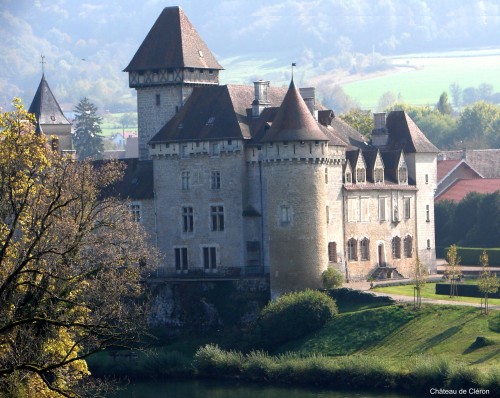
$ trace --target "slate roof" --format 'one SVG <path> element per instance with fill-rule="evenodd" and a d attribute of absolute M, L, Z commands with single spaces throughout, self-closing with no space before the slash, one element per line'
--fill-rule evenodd
<path fill-rule="evenodd" d="M 330 125 L 333 129 L 337 138 L 341 140 L 347 147 L 347 149 L 351 150 L 356 148 L 365 149 L 369 149 L 368 144 L 362 134 L 360 133 L 345 122 L 342 119 L 338 118 L 332 110 L 318 110 L 318 121 L 323 125 Z"/>
<path fill-rule="evenodd" d="M 39 129 L 39 125 L 72 125 L 64 115 L 43 74 L 42 77 L 32 102 L 29 108 L 28 112 L 34 114 L 37 121 L 37 129 Z"/>
<path fill-rule="evenodd" d="M 259 124 L 251 116 L 248 111 L 254 98 L 254 88 L 249 86 L 225 85 L 223 86 L 213 86 L 195 87 L 187 102 L 173 118 L 151 139 L 150 143 L 171 142 L 223 139 L 251 139 L 253 127 Z M 271 105 L 277 106 L 283 99 L 285 92 L 284 88 L 268 87 L 268 99 Z M 267 109 L 262 113 L 271 116 L 273 112 Z"/>
<path fill-rule="evenodd" d="M 386 126 L 389 132 L 389 140 L 387 145 L 387 149 L 403 149 L 405 153 L 438 153 L 439 151 L 426 137 L 411 118 L 403 111 L 391 111 L 386 118 Z"/>
<path fill-rule="evenodd" d="M 323 130 L 319 126 L 318 122 L 314 118 L 301 96 L 299 91 L 292 80 L 284 99 L 273 121 L 271 126 L 260 140 L 261 142 L 284 141 L 309 141 L 314 140 L 329 141 L 329 139 Z"/>
<path fill-rule="evenodd" d="M 182 68 L 223 69 L 180 7 L 177 6 L 173 7 L 166 7 L 160 15 L 130 62 L 124 71 L 128 72 L 172 68 Z"/>
<path fill-rule="evenodd" d="M 121 199 L 137 200 L 154 199 L 153 176 L 153 164 L 152 160 L 142 160 L 140 161 L 136 158 L 118 160 L 126 165 L 123 179 L 112 186 L 106 193 L 123 198 Z M 93 164 L 99 165 L 102 161 L 97 161 Z"/>
<path fill-rule="evenodd" d="M 467 163 L 480 173 L 485 178 L 500 178 L 500 149 L 481 149 L 479 150 L 468 150 L 446 151 L 441 152 L 438 157 L 438 160 L 457 160 L 466 159 Z"/>
<path fill-rule="evenodd" d="M 435 198 L 435 202 L 446 200 L 459 201 L 463 199 L 469 192 L 475 192 L 483 194 L 492 193 L 500 190 L 500 178 L 490 178 L 486 179 L 458 179 L 443 192 Z"/>

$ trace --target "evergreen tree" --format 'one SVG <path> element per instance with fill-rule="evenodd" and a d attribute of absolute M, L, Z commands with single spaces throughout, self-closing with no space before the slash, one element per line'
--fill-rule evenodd
<path fill-rule="evenodd" d="M 101 117 L 97 115 L 97 107 L 93 104 L 85 96 L 75 108 L 75 116 L 76 128 L 73 137 L 73 144 L 79 159 L 92 158 L 96 159 L 101 158 L 103 150 L 102 133 L 100 125 L 102 121 Z"/>
<path fill-rule="evenodd" d="M 442 114 L 445 114 L 449 115 L 453 112 L 451 106 L 448 101 L 448 94 L 444 91 L 439 98 L 439 100 L 436 106 L 437 110 Z"/>

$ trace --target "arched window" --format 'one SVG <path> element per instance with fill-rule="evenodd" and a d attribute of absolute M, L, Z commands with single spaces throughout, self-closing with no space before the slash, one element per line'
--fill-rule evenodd
<path fill-rule="evenodd" d="M 369 239 L 367 238 L 363 238 L 360 243 L 360 250 L 361 260 L 369 260 Z"/>
<path fill-rule="evenodd" d="M 348 240 L 348 260 L 355 261 L 357 260 L 357 243 L 356 239 L 352 238 Z"/>
<path fill-rule="evenodd" d="M 336 242 L 329 242 L 328 245 L 328 254 L 329 262 L 332 262 L 337 263 L 337 247 Z"/>
<path fill-rule="evenodd" d="M 405 257 L 410 258 L 412 257 L 412 237 L 409 235 L 407 235 L 404 240 L 404 253 Z"/>
<path fill-rule="evenodd" d="M 401 238 L 397 236 L 392 239 L 392 258 L 395 259 L 400 259 L 401 257 Z"/>

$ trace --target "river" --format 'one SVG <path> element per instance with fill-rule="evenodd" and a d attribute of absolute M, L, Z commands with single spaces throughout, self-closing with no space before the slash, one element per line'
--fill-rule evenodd
<path fill-rule="evenodd" d="M 353 398 L 408 398 L 408 395 L 389 393 L 351 392 L 346 392 L 332 391 L 321 389 L 309 389 L 293 387 L 279 387 L 241 383 L 213 381 L 201 381 L 191 380 L 188 381 L 135 382 L 130 384 L 126 388 L 115 395 L 115 397 L 122 398 Z"/>

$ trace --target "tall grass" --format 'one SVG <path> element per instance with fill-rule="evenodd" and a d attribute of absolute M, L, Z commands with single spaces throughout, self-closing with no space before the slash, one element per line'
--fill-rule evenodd
<path fill-rule="evenodd" d="M 214 345 L 206 345 L 198 350 L 195 356 L 194 367 L 199 377 L 211 377 L 236 378 L 243 380 L 266 382 L 276 384 L 313 385 L 334 388 L 365 389 L 369 388 L 381 390 L 393 389 L 411 392 L 429 392 L 429 388 L 446 388 L 450 389 L 469 388 L 489 389 L 492 397 L 500 395 L 500 378 L 498 370 L 485 371 L 475 367 L 448 359 L 425 356 L 407 357 L 396 362 L 388 358 L 360 355 L 333 357 L 321 355 L 311 355 L 303 356 L 289 353 L 276 356 L 271 356 L 263 351 L 253 351 L 247 354 L 233 351 L 225 351 Z"/>

